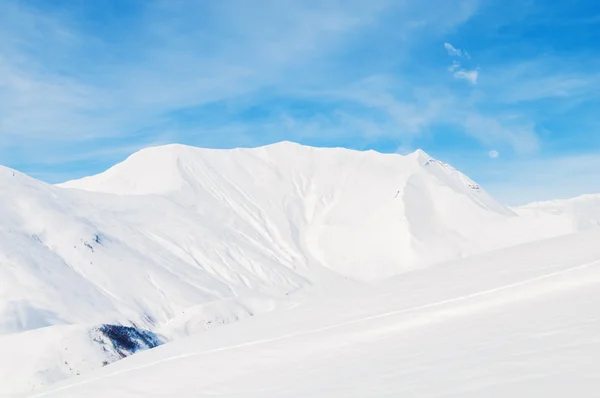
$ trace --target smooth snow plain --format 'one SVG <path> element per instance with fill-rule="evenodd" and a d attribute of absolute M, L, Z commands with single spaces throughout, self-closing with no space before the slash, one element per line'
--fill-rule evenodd
<path fill-rule="evenodd" d="M 174 145 L 144 149 L 102 174 L 52 187 L 6 167 L 0 170 L 0 396 L 214 396 L 399 396 L 496 396 L 501 396 L 546 391 L 557 394 L 562 380 L 599 392 L 591 375 L 598 325 L 592 311 L 597 274 L 598 208 L 595 197 L 509 208 L 497 202 L 477 184 L 452 167 L 419 151 L 406 156 L 308 147 L 286 142 L 253 149 L 213 150 Z M 103 323 L 140 327 L 172 342 L 104 367 L 115 355 L 94 343 L 93 330 Z"/>

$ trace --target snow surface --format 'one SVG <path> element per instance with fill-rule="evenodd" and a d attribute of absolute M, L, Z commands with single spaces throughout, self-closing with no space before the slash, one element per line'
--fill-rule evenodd
<path fill-rule="evenodd" d="M 420 150 L 408 156 L 352 151 L 340 148 L 319 149 L 285 142 L 255 149 L 215 150 L 173 145 L 145 149 L 100 175 L 66 183 L 62 186 L 120 195 L 160 195 L 202 218 L 211 231 L 234 228 L 262 238 L 257 241 L 279 254 L 277 260 L 300 273 L 308 266 L 321 266 L 346 276 L 361 280 L 380 279 L 421 266 L 541 238 L 554 236 L 574 231 L 566 217 L 551 217 L 547 215 L 532 217 L 517 217 L 515 213 L 495 200 L 474 182 L 450 166 L 432 158 Z"/>
<path fill-rule="evenodd" d="M 593 195 L 589 194 L 570 199 L 557 200 L 542 202 L 536 202 L 514 209 L 521 214 L 527 214 L 527 212 L 539 212 L 541 211 L 556 215 L 567 216 L 573 220 L 574 225 L 577 230 L 583 230 L 600 227 L 600 195 L 597 194 Z"/>
<path fill-rule="evenodd" d="M 600 231 L 593 231 L 527 244 L 409 273 L 371 287 L 339 291 L 330 297 L 224 326 L 135 355 L 87 376 L 61 383 L 46 391 L 30 395 L 35 398 L 106 397 L 345 397 L 590 397 L 599 395 L 600 315 L 597 310 L 600 300 Z"/>
<path fill-rule="evenodd" d="M 13 396 L 18 393 L 35 390 L 41 387 L 100 368 L 142 350 L 153 348 L 163 343 L 165 339 L 150 332 L 114 325 L 103 325 L 92 327 L 84 325 L 58 325 L 29 331 L 0 336 L 0 381 L 0 396 Z"/>
<path fill-rule="evenodd" d="M 103 173 L 54 187 L 7 168 L 0 168 L 0 395 L 34 388 L 70 375 L 62 367 L 63 357 L 51 348 L 68 335 L 78 354 L 66 362 L 91 363 L 90 367 L 78 365 L 81 374 L 102 365 L 97 348 L 89 339 L 89 325 L 110 324 L 130 325 L 176 339 L 202 332 L 202 336 L 214 336 L 213 327 L 233 322 L 250 323 L 256 314 L 283 314 L 338 291 L 354 291 L 363 283 L 374 284 L 398 274 L 421 275 L 431 266 L 499 249 L 589 229 L 593 222 L 585 212 L 550 211 L 543 206 L 511 209 L 497 202 L 482 187 L 452 167 L 419 151 L 406 156 L 355 151 L 339 148 L 319 149 L 286 142 L 259 148 L 216 150 L 170 145 L 145 149 Z M 22 357 L 20 383 L 6 382 L 10 364 Z M 350 317 L 356 314 L 350 305 L 342 311 Z M 25 353 L 13 350 L 16 341 Z"/>

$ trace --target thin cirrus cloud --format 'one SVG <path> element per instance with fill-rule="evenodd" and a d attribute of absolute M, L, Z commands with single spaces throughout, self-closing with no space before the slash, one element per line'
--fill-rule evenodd
<path fill-rule="evenodd" d="M 445 41 L 444 46 L 450 56 L 464 57 L 470 60 L 470 56 L 465 50 L 461 50 L 456 48 L 451 44 Z"/>
<path fill-rule="evenodd" d="M 542 37 L 514 39 L 507 33 L 500 41 L 497 27 L 532 31 L 536 18 L 519 18 L 510 6 L 489 7 L 475 0 L 461 0 L 451 4 L 444 0 L 392 2 L 387 0 L 261 1 L 261 8 L 242 0 L 223 2 L 149 0 L 142 2 L 124 0 L 109 8 L 106 2 L 86 2 L 75 8 L 67 2 L 19 2 L 0 0 L 0 163 L 41 175 L 51 167 L 52 175 L 72 178 L 101 171 L 136 149 L 152 143 L 178 142 L 209 147 L 255 146 L 281 140 L 393 152 L 400 148 L 423 148 L 430 153 L 443 153 L 447 141 L 485 154 L 490 147 L 502 153 L 502 160 L 517 156 L 538 156 L 557 139 L 566 139 L 559 129 L 568 123 L 570 132 L 593 131 L 600 87 L 596 71 L 600 65 L 595 47 L 580 40 L 570 45 L 568 54 L 529 50 L 554 47 L 558 41 L 528 42 Z M 559 14 L 553 7 L 534 12 Z"/>
<path fill-rule="evenodd" d="M 456 60 L 453 60 L 451 65 L 447 68 L 452 74 L 453 77 L 459 80 L 466 80 L 472 84 L 476 84 L 479 76 L 479 68 L 469 70 L 462 67 L 460 62 Z M 464 50 L 461 50 L 455 47 L 451 44 L 445 41 L 444 46 L 447 51 L 448 55 L 461 58 L 471 59 L 470 55 Z"/>
<path fill-rule="evenodd" d="M 509 161 L 498 158 L 493 162 L 485 162 L 477 165 L 477 171 L 472 174 L 476 180 L 480 180 L 480 176 L 486 176 L 485 188 L 501 201 L 510 205 L 522 205 L 536 201 L 551 199 L 565 199 L 574 197 L 584 194 L 595 194 L 600 192 L 600 155 L 575 155 L 565 154 L 556 156 L 535 158 L 527 157 Z M 510 179 L 506 179 L 506 175 L 511 175 Z"/>
<path fill-rule="evenodd" d="M 70 15 L 68 10 L 43 10 L 21 3 L 0 0 L 0 37 L 4 38 L 0 44 L 0 118 L 0 147 L 7 148 L 1 156 L 10 161 L 14 146 L 22 147 L 20 159 L 45 157 L 48 143 L 62 143 L 96 157 L 96 147 L 110 140 L 110 146 L 132 145 L 130 141 L 147 141 L 166 130 L 180 129 L 195 134 L 212 128 L 198 123 L 197 129 L 190 129 L 178 114 L 183 110 L 250 95 L 264 87 L 283 85 L 299 60 L 318 56 L 342 41 L 344 33 L 369 23 L 368 18 L 356 18 L 377 13 L 382 2 L 375 1 L 366 6 L 355 1 L 355 6 L 324 10 L 306 3 L 273 3 L 269 13 L 256 14 L 256 10 L 239 2 L 239 10 L 233 3 L 204 6 L 202 2 L 145 2 L 142 9 L 132 16 L 111 15 L 109 19 L 116 26 L 114 38 L 109 29 L 80 25 L 81 15 Z M 209 33 L 197 27 L 204 13 L 209 13 L 216 25 Z M 310 30 L 304 22 L 305 17 L 311 20 Z M 186 139 L 174 133 L 173 139 Z"/>
<path fill-rule="evenodd" d="M 471 70 L 460 69 L 453 72 L 453 76 L 457 79 L 467 80 L 468 81 L 473 84 L 476 84 L 478 79 L 479 73 L 477 69 Z"/>
<path fill-rule="evenodd" d="M 0 36 L 7 39 L 0 42 L 1 104 L 0 155 L 11 164 L 19 165 L 11 156 L 16 145 L 22 148 L 18 160 L 26 162 L 47 156 L 48 147 L 96 156 L 98 147 L 109 152 L 120 136 L 127 148 L 137 142 L 152 141 L 154 135 L 173 130 L 172 139 L 195 144 L 226 145 L 250 141 L 260 144 L 272 139 L 301 139 L 322 127 L 325 136 L 340 130 L 355 131 L 356 139 L 368 142 L 376 135 L 398 134 L 397 141 L 427 128 L 430 104 L 413 104 L 412 95 L 402 97 L 384 87 L 376 88 L 377 105 L 374 111 L 364 98 L 371 88 L 354 97 L 339 98 L 341 87 L 359 86 L 361 82 L 381 75 L 396 81 L 398 77 L 359 62 L 349 66 L 342 60 L 363 44 L 356 41 L 357 33 L 362 32 L 374 38 L 385 37 L 386 24 L 380 24 L 386 11 L 396 15 L 396 22 L 405 21 L 403 31 L 418 36 L 428 30 L 441 34 L 469 18 L 476 9 L 468 0 L 457 12 L 440 1 L 439 13 L 431 13 L 418 2 L 395 5 L 383 0 L 366 3 L 360 1 L 338 2 L 282 2 L 266 0 L 268 12 L 260 12 L 243 1 L 208 4 L 199 1 L 181 2 L 151 1 L 137 4 L 142 8 L 131 15 L 126 12 L 104 15 L 91 5 L 89 10 L 37 8 L 30 4 L 0 1 Z M 266 108 L 282 95 L 290 103 L 305 101 L 314 109 L 308 118 L 285 109 L 266 118 L 242 118 L 249 108 Z M 84 24 L 87 11 L 108 19 L 111 29 Z M 225 131 L 222 120 L 235 120 L 227 139 L 220 140 L 207 136 L 216 130 Z M 286 138 L 280 120 L 297 119 Z M 219 112 L 202 118 L 196 117 L 206 107 L 217 107 Z M 306 87 L 317 88 L 309 99 L 305 98 Z M 52 158 L 71 158 L 66 154 L 53 154 Z M 338 98 L 328 98 L 327 92 L 338 92 Z M 280 130 L 279 136 L 259 131 Z M 409 23 L 412 18 L 422 20 L 418 25 Z M 327 110 L 333 102 L 337 107 L 334 112 Z M 410 93 L 420 88 L 409 87 Z"/>
<path fill-rule="evenodd" d="M 448 68 L 448 69 L 450 72 L 454 72 L 460 68 L 460 63 L 457 61 L 453 61 L 451 65 Z"/>

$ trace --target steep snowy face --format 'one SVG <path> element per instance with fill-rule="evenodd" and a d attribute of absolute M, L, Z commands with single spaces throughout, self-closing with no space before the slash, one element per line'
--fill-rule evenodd
<path fill-rule="evenodd" d="M 240 296 L 282 297 L 311 284 L 341 279 L 374 280 L 434 263 L 574 230 L 569 217 L 544 213 L 521 217 L 495 201 L 481 187 L 456 170 L 420 151 L 407 156 L 335 149 L 320 149 L 287 143 L 251 149 L 213 150 L 174 145 L 144 149 L 106 172 L 56 188 L 9 169 L 0 168 L 0 335 L 59 324 L 117 322 L 153 329 L 184 314 L 185 309 L 211 301 Z"/>
<path fill-rule="evenodd" d="M 59 324 L 119 322 L 151 329 L 179 315 L 188 307 L 217 299 L 248 294 L 280 296 L 309 284 L 308 280 L 292 270 L 293 264 L 285 253 L 279 251 L 259 235 L 230 229 L 227 225 L 215 223 L 163 197 L 122 197 L 68 190 L 50 186 L 8 169 L 0 169 L 0 190 L 0 334 L 19 332 Z"/>
<path fill-rule="evenodd" d="M 123 195 L 161 195 L 207 220 L 210 225 L 219 224 L 229 225 L 232 229 L 262 236 L 281 251 L 287 253 L 291 262 L 305 266 L 318 265 L 356 279 L 379 279 L 416 267 L 539 238 L 572 232 L 565 218 L 545 215 L 532 224 L 495 200 L 473 181 L 450 166 L 432 158 L 421 150 L 407 156 L 333 148 L 323 149 L 284 142 L 264 147 L 251 149 L 213 150 L 174 145 L 145 149 L 100 175 L 66 183 L 65 187 Z"/>
<path fill-rule="evenodd" d="M 69 312 L 76 313 L 93 309 L 84 307 L 93 303 L 103 303 L 97 290 L 81 283 L 76 270 L 70 267 L 63 261 L 63 257 L 77 256 L 75 246 L 82 243 L 79 238 L 92 239 L 94 229 L 92 223 L 83 218 L 79 218 L 69 210 L 70 204 L 68 199 L 61 197 L 59 190 L 39 182 L 12 170 L 1 168 L 0 173 L 0 258 L 0 334 L 38 328 L 62 322 L 61 314 L 53 309 L 71 304 Z M 70 245 L 60 245 L 59 240 L 67 241 Z M 82 302 L 82 306 L 72 303 Z"/>
<path fill-rule="evenodd" d="M 11 358 L 6 349 L 18 334 L 26 338 L 58 341 L 64 327 L 101 324 L 130 325 L 176 338 L 300 302 L 298 291 L 327 290 L 341 284 L 371 281 L 440 262 L 555 235 L 566 234 L 576 229 L 570 214 L 551 214 L 543 210 L 514 211 L 500 204 L 464 174 L 420 151 L 406 156 L 354 151 L 338 148 L 322 149 L 282 143 L 254 149 L 214 150 L 174 145 L 144 149 L 102 174 L 54 187 L 12 170 L 0 167 L 0 337 L 7 345 L 0 344 L 0 357 Z M 20 386 L 46 383 L 69 374 L 70 368 L 55 365 L 63 357 L 39 349 L 17 373 L 33 375 L 35 382 L 25 381 Z M 89 361 L 90 367 L 102 366 L 84 329 L 74 329 L 72 341 L 82 352 L 65 361 Z"/>

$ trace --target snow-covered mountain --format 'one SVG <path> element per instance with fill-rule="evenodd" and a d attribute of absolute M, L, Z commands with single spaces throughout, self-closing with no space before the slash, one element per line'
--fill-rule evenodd
<path fill-rule="evenodd" d="M 319 266 L 355 279 L 379 279 L 416 267 L 530 240 L 569 232 L 566 221 L 558 217 L 539 217 L 535 226 L 496 201 L 474 182 L 450 166 L 433 159 L 422 151 L 405 156 L 335 149 L 318 149 L 285 142 L 256 149 L 211 150 L 175 145 L 151 148 L 139 152 L 102 174 L 66 183 L 64 187 L 121 195 L 159 195 L 201 217 L 213 233 L 219 229 L 243 231 L 276 252 L 277 261 L 302 274 Z"/>
<path fill-rule="evenodd" d="M 575 198 L 540 202 L 535 202 L 515 209 L 517 213 L 525 214 L 529 211 L 538 212 L 545 212 L 556 215 L 565 216 L 571 218 L 576 229 L 583 230 L 600 227 L 600 195 L 596 194 L 587 194 Z"/>
<path fill-rule="evenodd" d="M 252 318 L 141 353 L 75 380 L 67 380 L 29 398 L 133 398 L 149 396 L 159 398 L 225 397 L 229 398 L 372 397 L 443 397 L 447 398 L 514 397 L 597 397 L 600 392 L 597 358 L 600 354 L 600 318 L 598 314 L 600 279 L 600 229 L 526 244 L 408 273 L 371 287 L 331 293 L 330 297 L 307 302 L 290 310 L 278 311 Z"/>
<path fill-rule="evenodd" d="M 55 335 L 40 328 L 85 325 L 85 333 L 100 324 L 129 325 L 174 338 L 278 308 L 297 305 L 301 292 L 356 282 L 371 282 L 438 263 L 527 242 L 574 232 L 580 227 L 570 214 L 551 214 L 544 209 L 510 209 L 495 201 L 484 189 L 458 171 L 420 151 L 406 156 L 346 150 L 314 148 L 286 142 L 259 148 L 218 150 L 172 145 L 144 149 L 101 174 L 53 187 L 10 169 L 0 169 L 0 335 L 28 332 L 29 336 Z M 32 374 L 38 384 L 55 380 L 43 377 L 49 362 L 40 360 Z M 0 359 L 6 349 L 0 339 Z"/>

